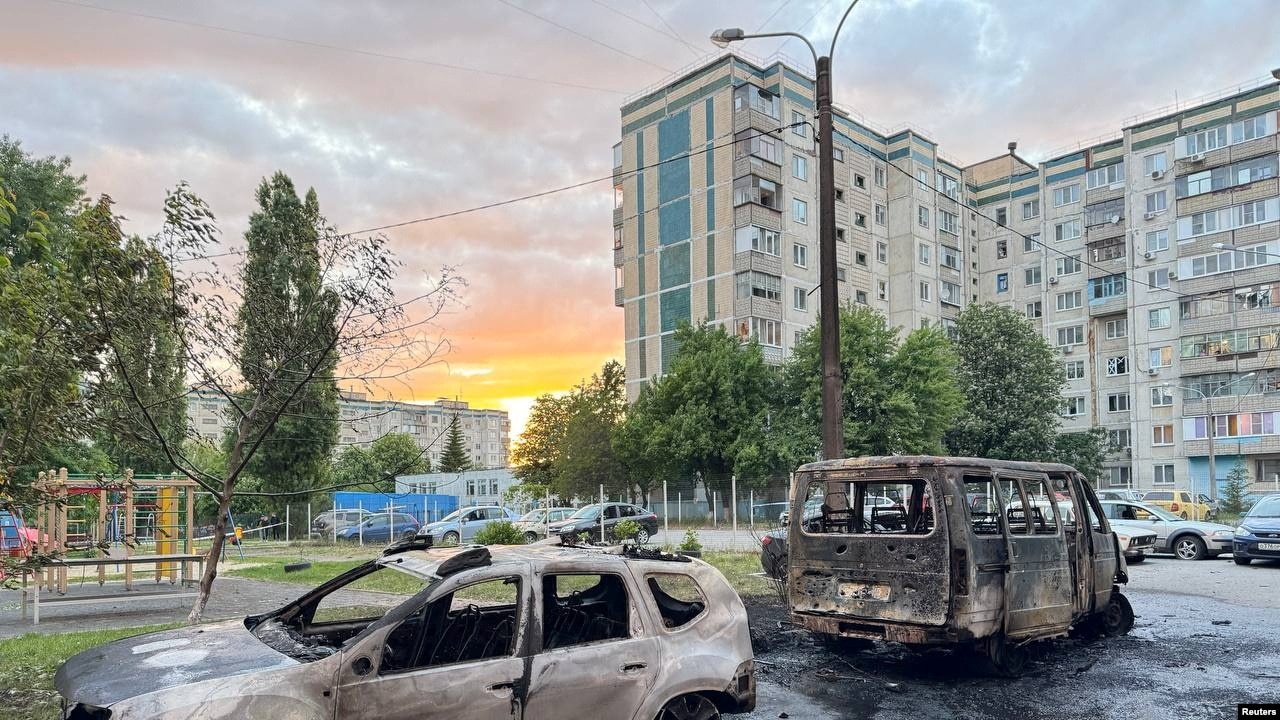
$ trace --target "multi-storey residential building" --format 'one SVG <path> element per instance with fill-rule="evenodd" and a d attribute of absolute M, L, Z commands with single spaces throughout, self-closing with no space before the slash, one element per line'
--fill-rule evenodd
<path fill-rule="evenodd" d="M 467 402 L 443 400 L 430 404 L 420 404 L 370 399 L 362 393 L 343 392 L 339 403 L 340 425 L 338 452 L 348 446 L 367 446 L 387 433 L 402 432 L 411 435 L 419 446 L 427 449 L 433 466 L 437 465 L 446 440 L 449 425 L 456 414 L 473 463 L 479 468 L 506 468 L 510 442 L 510 422 L 506 411 L 470 408 Z M 221 438 L 230 421 L 229 402 L 222 394 L 196 388 L 188 398 L 188 418 L 190 426 L 203 438 L 217 442 Z"/>
<path fill-rule="evenodd" d="M 1280 215 L 1276 125 L 1280 83 L 1269 81 L 1126 122 L 1114 136 L 1032 163 L 1019 156 L 1013 143 L 1006 154 L 967 166 L 943 158 L 933 140 L 911 127 L 885 131 L 848 112 L 838 112 L 835 125 L 837 239 L 841 301 L 869 304 L 902 328 L 936 321 L 947 327 L 969 301 L 994 301 L 1023 311 L 1061 351 L 1068 382 L 1064 395 L 1063 430 L 1105 427 L 1114 445 L 1104 485 L 1208 489 L 1208 402 L 1214 403 L 1217 474 L 1220 483 L 1241 456 L 1258 490 L 1280 489 Z M 724 324 L 740 337 L 757 337 L 770 361 L 781 362 L 798 332 L 816 320 L 817 203 L 813 81 L 782 62 L 760 64 L 730 53 L 622 106 L 622 140 L 615 148 L 615 305 L 624 308 L 628 393 L 665 369 L 675 349 L 672 332 L 681 320 Z"/>

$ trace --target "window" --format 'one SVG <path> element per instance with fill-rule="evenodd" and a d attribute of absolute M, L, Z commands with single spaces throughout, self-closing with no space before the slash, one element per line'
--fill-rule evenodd
<path fill-rule="evenodd" d="M 1057 275 L 1068 275 L 1078 273 L 1081 271 L 1082 264 L 1078 255 L 1074 255 L 1066 257 L 1058 257 L 1055 262 Z"/>
<path fill-rule="evenodd" d="M 995 223 L 999 226 L 1003 227 L 1007 226 L 1008 219 L 1007 214 L 1007 208 L 1002 207 L 995 210 Z"/>
<path fill-rule="evenodd" d="M 1227 145 L 1227 125 L 1208 129 L 1185 136 L 1187 153 L 1188 155 L 1207 152 Z"/>
<path fill-rule="evenodd" d="M 1056 307 L 1057 311 L 1062 311 L 1074 309 L 1081 307 L 1082 303 L 1082 292 L 1078 290 L 1059 293 L 1056 297 Z"/>
<path fill-rule="evenodd" d="M 1153 425 L 1152 430 L 1152 445 L 1158 446 L 1173 445 L 1175 441 L 1174 434 L 1174 428 L 1172 424 L 1163 424 L 1159 425 Z"/>
<path fill-rule="evenodd" d="M 793 219 L 800 224 L 807 224 L 807 204 L 805 201 L 798 199 L 793 199 Z"/>
<path fill-rule="evenodd" d="M 888 294 L 888 288 L 887 281 L 881 280 L 877 282 L 877 294 L 879 300 L 887 300 Z"/>
<path fill-rule="evenodd" d="M 1175 182 L 1175 196 L 1180 199 L 1247 184 L 1261 180 L 1275 177 L 1277 173 L 1277 155 L 1270 154 L 1241 161 L 1177 178 Z"/>
<path fill-rule="evenodd" d="M 887 263 L 887 244 L 883 242 L 876 242 L 876 258 L 878 262 Z"/>
<path fill-rule="evenodd" d="M 792 167 L 793 177 L 802 180 L 807 180 L 807 159 L 802 155 L 792 154 Z"/>
<path fill-rule="evenodd" d="M 1131 487 L 1131 468 L 1127 466 L 1120 466 L 1107 468 L 1108 472 L 1108 483 L 1110 487 Z"/>
<path fill-rule="evenodd" d="M 793 246 L 793 264 L 798 267 L 807 268 L 807 245 L 796 243 Z"/>
<path fill-rule="evenodd" d="M 780 256 L 781 234 L 776 231 L 756 226 L 739 227 L 735 232 L 737 252 L 755 251 L 774 256 Z"/>
<path fill-rule="evenodd" d="M 1002 259 L 1008 257 L 1008 246 L 1006 240 L 1001 239 L 996 241 L 996 253 L 997 259 Z"/>
<path fill-rule="evenodd" d="M 958 271 L 960 268 L 960 250 L 944 245 L 940 246 L 940 263 L 944 266 Z"/>
<path fill-rule="evenodd" d="M 1064 398 L 1064 406 L 1063 415 L 1066 417 L 1073 417 L 1085 414 L 1085 399 L 1082 395 Z"/>
<path fill-rule="evenodd" d="M 1083 326 L 1077 325 L 1057 329 L 1057 345 L 1062 347 L 1081 344 L 1084 342 L 1084 335 Z"/>
<path fill-rule="evenodd" d="M 385 675 L 421 668 L 509 656 L 514 653 L 518 636 L 515 632 L 521 606 L 519 577 L 508 577 L 483 581 L 459 588 L 436 599 L 402 620 L 386 637 L 378 674 Z M 484 604 L 484 612 L 478 619 L 469 610 L 477 601 Z M 349 622 L 355 619 L 348 612 L 340 616 L 328 618 L 328 622 Z M 439 643 L 421 643 L 423 633 L 428 637 L 439 638 Z M 482 635 L 486 638 L 486 642 L 472 642 L 471 638 Z M 332 607 L 331 612 L 347 611 L 352 608 Z"/>
<path fill-rule="evenodd" d="M 1280 346 L 1280 326 L 1265 326 L 1259 327 L 1187 336 L 1181 339 L 1180 356 L 1184 358 L 1217 356 L 1265 350 L 1270 351 Z"/>
<path fill-rule="evenodd" d="M 1108 394 L 1107 401 L 1108 412 L 1127 412 L 1130 408 L 1130 397 L 1128 392 L 1122 393 Z"/>
<path fill-rule="evenodd" d="M 1055 224 L 1055 241 L 1059 242 L 1079 238 L 1082 233 L 1082 221 L 1078 218 Z"/>
<path fill-rule="evenodd" d="M 1171 485 L 1175 483 L 1174 472 L 1174 465 L 1170 464 L 1158 464 L 1153 466 L 1153 484 L 1158 485 Z"/>
<path fill-rule="evenodd" d="M 1213 191 L 1212 178 L 1213 174 L 1212 171 L 1204 171 L 1189 175 L 1182 181 L 1177 183 L 1178 187 L 1186 186 L 1185 192 L 1180 193 L 1179 197 L 1193 196 Z"/>
<path fill-rule="evenodd" d="M 1086 183 L 1087 189 L 1092 189 L 1115 184 L 1121 182 L 1125 179 L 1123 162 L 1110 165 L 1092 170 L 1086 175 Z"/>
<path fill-rule="evenodd" d="M 855 253 L 855 264 L 862 266 L 867 266 L 867 257 L 866 253 L 860 251 Z"/>
<path fill-rule="evenodd" d="M 1036 301 L 1025 305 L 1025 314 L 1028 319 L 1037 319 L 1043 317 L 1043 307 L 1041 301 Z"/>
<path fill-rule="evenodd" d="M 1158 230 L 1146 233 L 1146 251 L 1151 252 L 1158 252 L 1168 249 L 1168 230 Z"/>
<path fill-rule="evenodd" d="M 1130 429 L 1114 429 L 1108 430 L 1108 443 L 1110 448 L 1117 450 L 1129 447 L 1131 446 L 1131 438 Z"/>
<path fill-rule="evenodd" d="M 1087 228 L 1109 223 L 1117 223 L 1125 218 L 1125 201 L 1123 197 L 1086 206 L 1084 210 L 1084 223 Z"/>
<path fill-rule="evenodd" d="M 1079 196 L 1080 188 L 1078 183 L 1054 189 L 1054 206 L 1059 207 L 1079 202 Z"/>
<path fill-rule="evenodd" d="M 1126 294 L 1126 276 L 1122 274 L 1116 274 L 1099 278 L 1091 279 L 1089 283 L 1090 301 L 1104 301 L 1114 297 L 1118 297 Z"/>
<path fill-rule="evenodd" d="M 1223 209 L 1206 211 L 1178 219 L 1178 236 L 1180 240 L 1214 232 L 1222 231 L 1255 225 L 1275 218 L 1280 210 L 1280 200 L 1272 199 L 1253 201 Z"/>
<path fill-rule="evenodd" d="M 972 498 L 966 503 L 973 535 L 1002 535 L 1001 519 L 1003 512 L 998 502 L 994 485 L 990 479 L 966 476 L 964 480 L 965 484 L 965 498 Z"/>
<path fill-rule="evenodd" d="M 874 181 L 876 186 L 883 188 L 886 186 L 886 171 L 884 166 L 880 165 L 876 165 L 874 169 Z"/>
<path fill-rule="evenodd" d="M 878 204 L 874 204 L 874 220 L 877 225 L 885 225 L 887 213 L 885 206 Z"/>
<path fill-rule="evenodd" d="M 837 242 L 846 242 L 845 233 L 845 229 L 837 226 L 836 231 L 836 238 Z"/>
<path fill-rule="evenodd" d="M 954 200 L 959 200 L 959 184 L 956 179 L 940 172 L 937 175 L 937 182 L 936 189 L 948 197 Z"/>
<path fill-rule="evenodd" d="M 1166 191 L 1162 190 L 1154 193 L 1150 193 L 1145 196 L 1146 208 L 1146 213 L 1154 213 L 1161 212 L 1167 209 L 1167 202 Z"/>
<path fill-rule="evenodd" d="M 1152 407 L 1160 407 L 1171 406 L 1173 403 L 1173 398 L 1172 389 L 1161 386 L 1151 388 L 1151 403 Z"/>
<path fill-rule="evenodd" d="M 855 173 L 853 176 L 853 184 L 855 188 L 862 189 L 866 189 L 866 181 L 865 176 Z"/>
<path fill-rule="evenodd" d="M 1118 237 L 1109 238 L 1096 242 L 1090 243 L 1088 247 L 1091 253 L 1094 262 L 1099 262 L 1124 258 L 1126 255 L 1127 244 L 1124 236 L 1116 236 Z"/>
<path fill-rule="evenodd" d="M 931 264 L 931 250 L 929 245 L 928 245 L 922 243 L 918 245 L 918 257 L 919 263 L 926 266 Z"/>
<path fill-rule="evenodd" d="M 833 159 L 839 162 L 844 162 L 845 158 L 843 149 L 838 147 L 833 147 Z"/>
<path fill-rule="evenodd" d="M 1127 375 L 1129 371 L 1127 356 L 1115 356 L 1107 358 L 1106 363 L 1106 375 L 1109 377 Z"/>
<path fill-rule="evenodd" d="M 955 235 L 959 235 L 959 216 L 943 210 L 938 210 L 938 225 L 939 229 L 950 234 Z"/>
<path fill-rule="evenodd" d="M 996 293 L 1003 293 L 1009 291 L 1009 278 L 1008 273 L 1000 273 L 996 275 Z"/>
<path fill-rule="evenodd" d="M 734 89 L 734 112 L 749 109 L 760 112 L 776 120 L 780 120 L 779 99 L 776 95 L 750 84 L 743 84 Z"/>
<path fill-rule="evenodd" d="M 1170 327 L 1171 323 L 1171 314 L 1169 306 L 1160 308 L 1154 308 L 1149 310 L 1149 329 L 1161 329 Z"/>
<path fill-rule="evenodd" d="M 940 286 L 940 302 L 959 307 L 962 303 L 963 295 L 962 286 L 943 280 Z"/>
<path fill-rule="evenodd" d="M 1162 173 L 1167 171 L 1167 158 L 1165 152 L 1158 152 L 1144 157 L 1144 173 L 1149 176 L 1155 173 Z"/>
<path fill-rule="evenodd" d="M 648 576 L 646 583 L 664 627 L 669 631 L 687 625 L 702 616 L 707 606 L 705 597 L 695 581 L 687 575 L 661 574 Z"/>
<path fill-rule="evenodd" d="M 761 345 L 777 347 L 781 347 L 781 336 L 782 330 L 781 323 L 775 320 L 752 317 L 750 320 L 750 333 Z"/>
<path fill-rule="evenodd" d="M 751 203 L 759 204 L 774 209 L 780 209 L 780 202 L 777 185 L 771 181 L 752 175 L 748 175 L 734 180 L 734 207 L 741 205 Z"/>
<path fill-rule="evenodd" d="M 566 574 L 543 575 L 543 600 L 544 614 L 542 626 L 544 650 L 618 639 L 631 637 L 629 617 L 629 599 L 625 583 L 620 576 L 611 574 Z"/>
<path fill-rule="evenodd" d="M 846 278 L 845 268 L 838 267 L 836 271 L 837 279 L 840 282 L 845 282 Z"/>
<path fill-rule="evenodd" d="M 1040 213 L 1039 198 L 1022 202 L 1022 219 L 1027 220 L 1039 217 Z"/>
<path fill-rule="evenodd" d="M 799 287 L 795 287 L 793 290 L 793 306 L 795 310 L 802 311 L 807 311 L 807 300 L 808 294 L 805 288 Z"/>
<path fill-rule="evenodd" d="M 1267 132 L 1266 115 L 1262 115 L 1238 122 L 1232 124 L 1232 142 L 1237 143 L 1265 136 Z"/>
<path fill-rule="evenodd" d="M 931 299 L 931 283 L 923 280 L 919 285 L 919 296 L 922 301 L 929 302 Z"/>
<path fill-rule="evenodd" d="M 1148 271 L 1148 285 L 1160 288 L 1168 288 L 1170 283 L 1169 272 L 1168 268 L 1161 268 L 1156 270 Z"/>
<path fill-rule="evenodd" d="M 1085 375 L 1085 364 L 1083 360 L 1075 360 L 1064 363 L 1064 368 L 1067 380 L 1075 380 L 1084 379 Z"/>
<path fill-rule="evenodd" d="M 929 208 L 922 205 L 918 207 L 918 224 L 922 227 L 928 228 L 930 224 L 929 219 L 930 213 Z"/>
<path fill-rule="evenodd" d="M 1025 285 L 1029 286 L 1038 285 L 1042 282 L 1042 270 L 1040 266 L 1036 266 L 1034 267 L 1025 269 L 1024 273 L 1025 277 Z"/>
<path fill-rule="evenodd" d="M 1232 250 L 1226 250 L 1207 255 L 1190 258 L 1191 277 L 1198 277 L 1263 265 L 1268 263 L 1268 257 L 1267 244 Z"/>
<path fill-rule="evenodd" d="M 1149 349 L 1149 367 L 1156 368 L 1168 367 L 1172 365 L 1172 346 L 1161 346 Z"/>
<path fill-rule="evenodd" d="M 1104 330 L 1106 339 L 1118 339 L 1127 337 L 1127 318 L 1122 317 L 1106 321 L 1104 326 Z"/>
<path fill-rule="evenodd" d="M 924 190 L 929 190 L 929 173 L 925 170 L 921 169 L 916 171 L 916 175 L 919 189 Z"/>
<path fill-rule="evenodd" d="M 1040 235 L 1039 233 L 1031 233 L 1033 234 L 1023 236 L 1023 251 L 1024 253 L 1036 251 L 1040 245 L 1039 241 Z"/>
<path fill-rule="evenodd" d="M 777 301 L 781 296 L 781 276 L 756 271 L 740 272 L 736 275 L 737 297 L 743 299 L 754 297 Z"/>
<path fill-rule="evenodd" d="M 856 226 L 865 228 L 867 225 L 866 218 L 865 214 L 859 212 L 855 212 L 855 216 L 854 223 Z"/>
<path fill-rule="evenodd" d="M 807 137 L 807 127 L 808 120 L 802 112 L 792 110 L 791 115 L 792 133 L 800 137 Z"/>
<path fill-rule="evenodd" d="M 868 304 L 868 297 L 865 291 L 857 290 L 855 294 L 855 300 L 858 304 L 862 304 L 864 305 Z"/>
<path fill-rule="evenodd" d="M 767 135 L 762 135 L 753 131 L 745 131 L 735 136 L 736 157 L 740 158 L 749 157 L 752 161 L 761 160 L 776 165 L 780 165 L 782 161 L 781 142 L 777 139 Z"/>

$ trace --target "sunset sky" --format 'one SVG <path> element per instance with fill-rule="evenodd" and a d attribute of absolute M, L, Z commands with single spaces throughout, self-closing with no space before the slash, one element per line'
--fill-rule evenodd
<path fill-rule="evenodd" d="M 609 175 L 623 100 L 718 52 L 706 39 L 716 27 L 802 31 L 824 47 L 846 4 L 841 0 L 433 0 L 426 2 L 112 2 L 108 0 L 0 0 L 0 132 L 21 140 L 30 153 L 70 155 L 92 194 L 109 193 L 139 235 L 157 230 L 164 190 L 186 179 L 217 213 L 227 246 L 240 247 L 256 184 L 279 168 L 301 187 L 315 186 L 326 216 L 346 231 L 456 211 Z M 1058 3 L 982 0 L 862 0 L 844 29 L 834 63 L 836 100 L 884 127 L 908 123 L 940 143 L 941 152 L 965 164 L 1001 153 L 1010 139 L 1033 161 L 1065 145 L 1118 131 L 1124 118 L 1265 76 L 1280 63 L 1275 1 L 1196 3 L 1179 0 Z M 466 278 L 465 303 L 441 320 L 453 349 L 446 361 L 383 393 L 419 402 L 457 396 L 475 406 L 507 409 L 518 432 L 537 393 L 564 391 L 622 351 L 622 311 L 612 305 L 612 185 L 607 181 L 543 198 L 387 231 L 406 268 L 398 282 L 406 297 L 447 265 Z M 765 59 L 779 50 L 809 70 L 808 52 L 797 42 L 758 39 L 741 49 Z"/>

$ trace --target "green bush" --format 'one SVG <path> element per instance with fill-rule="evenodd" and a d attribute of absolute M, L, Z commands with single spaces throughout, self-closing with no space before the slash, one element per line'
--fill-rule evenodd
<path fill-rule="evenodd" d="M 631 539 L 635 539 L 639 535 L 641 528 L 639 524 L 633 520 L 625 519 L 615 525 L 612 532 L 615 539 L 619 541 Z"/>
<path fill-rule="evenodd" d="M 474 537 L 474 542 L 483 545 L 517 545 L 525 543 L 524 533 L 518 529 L 509 521 L 502 520 L 491 522 L 479 530 Z"/>
<path fill-rule="evenodd" d="M 678 549 L 681 551 L 686 551 L 697 552 L 702 550 L 702 545 L 699 540 L 698 535 L 694 528 L 687 529 L 683 540 Z"/>

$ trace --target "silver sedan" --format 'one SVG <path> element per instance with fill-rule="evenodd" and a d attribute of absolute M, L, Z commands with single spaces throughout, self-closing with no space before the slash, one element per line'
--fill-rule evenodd
<path fill-rule="evenodd" d="M 1179 559 L 1197 560 L 1232 552 L 1233 527 L 1216 523 L 1187 520 L 1154 505 L 1136 502 L 1103 500 L 1101 504 L 1112 525 L 1147 529 L 1156 532 L 1157 536 L 1153 552 L 1172 553 Z"/>

